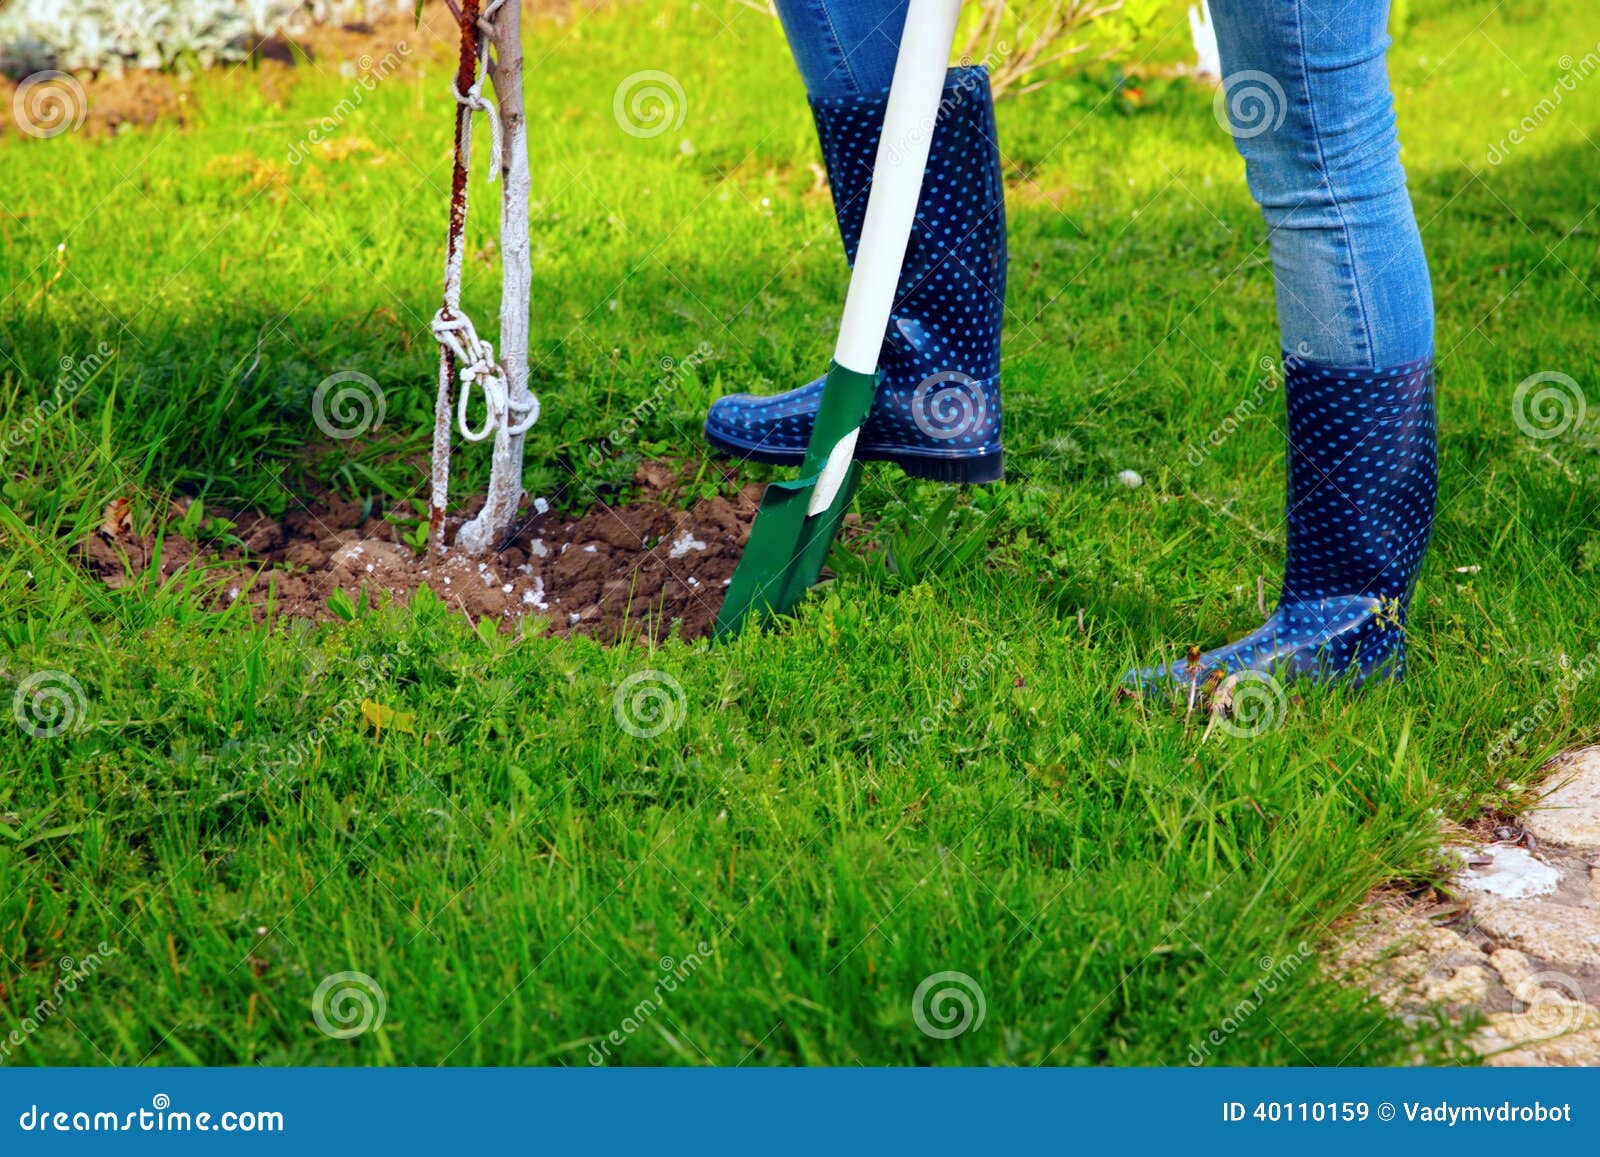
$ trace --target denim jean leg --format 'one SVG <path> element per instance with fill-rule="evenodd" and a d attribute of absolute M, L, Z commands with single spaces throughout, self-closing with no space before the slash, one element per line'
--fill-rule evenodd
<path fill-rule="evenodd" d="M 816 99 L 879 94 L 890 86 L 910 0 L 777 0 L 777 8 L 792 52 L 809 94 Z"/>
<path fill-rule="evenodd" d="M 1211 677 L 1309 678 L 1358 687 L 1373 679 L 1400 679 L 1406 670 L 1406 617 L 1429 540 L 1436 497 L 1437 453 L 1431 288 L 1403 171 L 1386 69 L 1388 0 L 1211 0 L 1223 65 L 1225 121 L 1245 161 L 1250 188 L 1267 221 L 1277 294 L 1287 423 L 1286 558 L 1277 607 L 1260 628 L 1210 651 L 1129 676 L 1146 687 L 1193 688 Z"/>
<path fill-rule="evenodd" d="M 1388 0 L 1212 0 L 1232 134 L 1246 162 L 1248 182 L 1268 224 L 1283 349 L 1315 363 L 1377 369 L 1405 364 L 1432 355 L 1433 307 L 1430 281 L 1403 168 L 1386 65 Z"/>

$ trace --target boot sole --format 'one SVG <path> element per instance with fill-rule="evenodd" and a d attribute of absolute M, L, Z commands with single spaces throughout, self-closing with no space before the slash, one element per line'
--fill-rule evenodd
<path fill-rule="evenodd" d="M 1001 481 L 1004 475 L 1003 449 L 979 455 L 936 457 L 882 449 L 862 448 L 857 455 L 858 460 L 886 462 L 899 466 L 908 476 L 950 484 L 989 484 Z M 706 440 L 720 454 L 758 463 L 799 467 L 803 461 L 803 453 L 765 449 L 756 445 L 745 445 L 705 431 Z"/>

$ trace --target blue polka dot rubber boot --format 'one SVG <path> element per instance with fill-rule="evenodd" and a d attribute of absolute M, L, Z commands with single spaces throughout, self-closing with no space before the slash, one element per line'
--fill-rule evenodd
<path fill-rule="evenodd" d="M 993 482 L 1003 476 L 999 356 L 1006 269 L 1006 225 L 1001 168 L 988 71 L 976 66 L 951 69 L 933 138 L 923 190 L 881 358 L 879 388 L 855 455 L 861 459 L 894 462 L 911 475 L 947 482 Z M 887 99 L 886 95 L 815 99 L 811 102 L 847 256 L 853 264 L 860 238 Z M 767 398 L 742 393 L 723 397 L 710 406 L 704 434 L 713 447 L 737 458 L 797 466 L 803 459 L 821 397 L 822 378 L 806 386 Z"/>
<path fill-rule="evenodd" d="M 1359 686 L 1374 677 L 1404 678 L 1406 621 L 1411 594 L 1428 543 L 1435 509 L 1437 465 L 1433 359 L 1379 371 L 1332 368 L 1285 357 L 1289 441 L 1286 572 L 1278 606 L 1265 625 L 1241 640 L 1188 661 L 1131 676 L 1151 690 L 1164 685 L 1182 691 L 1216 676 L 1252 670 L 1282 678 L 1307 677 Z"/>

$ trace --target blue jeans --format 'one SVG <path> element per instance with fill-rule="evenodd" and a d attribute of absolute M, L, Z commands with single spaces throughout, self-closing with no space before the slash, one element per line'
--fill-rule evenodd
<path fill-rule="evenodd" d="M 889 88 L 910 0 L 777 0 L 777 8 L 791 49 L 809 94 L 814 97 L 846 97 L 881 93 Z"/>
<path fill-rule="evenodd" d="M 1433 354 L 1433 306 L 1430 280 L 1402 165 L 1386 68 L 1388 0 L 1210 0 L 1226 80 L 1220 101 L 1245 164 L 1249 187 L 1267 222 L 1275 278 L 1281 345 L 1288 355 L 1329 366 L 1378 370 L 1417 361 Z M 890 83 L 908 0 L 777 0 L 780 16 L 808 91 L 815 97 L 882 92 Z"/>

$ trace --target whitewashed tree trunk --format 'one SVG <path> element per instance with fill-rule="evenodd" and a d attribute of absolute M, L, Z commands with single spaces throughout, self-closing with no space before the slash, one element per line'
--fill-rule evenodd
<path fill-rule="evenodd" d="M 490 72 L 502 126 L 502 290 L 499 342 L 500 361 L 505 372 L 512 414 L 525 413 L 531 402 L 529 387 L 529 337 L 532 281 L 529 230 L 530 173 L 527 143 L 521 36 L 521 0 L 508 0 L 494 15 L 494 60 Z M 523 493 L 522 481 L 525 435 L 509 435 L 503 425 L 496 430 L 487 500 L 479 515 L 460 529 L 455 546 L 466 553 L 483 553 L 500 545 L 512 528 Z"/>

